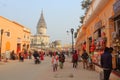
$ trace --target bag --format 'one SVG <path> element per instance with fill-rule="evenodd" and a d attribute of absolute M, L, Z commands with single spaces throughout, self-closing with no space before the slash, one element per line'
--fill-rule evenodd
<path fill-rule="evenodd" d="M 100 80 L 104 80 L 104 71 L 102 71 L 104 70 L 100 71 Z"/>

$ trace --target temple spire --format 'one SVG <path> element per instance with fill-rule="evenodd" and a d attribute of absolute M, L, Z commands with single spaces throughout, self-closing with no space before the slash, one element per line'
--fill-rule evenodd
<path fill-rule="evenodd" d="M 41 28 L 44 29 L 42 28 L 47 29 L 46 24 L 43 13 L 43 9 L 41 12 L 41 15 L 37 25 L 37 33 L 40 34 L 44 33 L 45 32 L 41 32 Z"/>

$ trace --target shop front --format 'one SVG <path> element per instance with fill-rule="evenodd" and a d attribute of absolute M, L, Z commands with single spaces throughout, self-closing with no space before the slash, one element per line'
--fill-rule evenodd
<path fill-rule="evenodd" d="M 115 13 L 114 17 L 115 29 L 113 37 L 113 45 L 116 55 L 116 71 L 120 72 L 120 0 L 117 0 L 115 4 L 113 5 L 114 13 Z"/>
<path fill-rule="evenodd" d="M 94 56 L 93 61 L 95 64 L 100 65 L 100 58 L 101 54 L 102 54 L 107 42 L 107 39 L 105 31 L 105 26 L 102 26 L 102 21 L 101 20 L 97 22 L 94 27 L 94 35 L 93 33 L 94 36 L 92 40 L 92 45 L 91 43 L 92 47 L 91 45 L 91 51 L 94 52 Z"/>

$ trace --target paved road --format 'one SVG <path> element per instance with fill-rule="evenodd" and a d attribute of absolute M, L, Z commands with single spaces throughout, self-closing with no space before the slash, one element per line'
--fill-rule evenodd
<path fill-rule="evenodd" d="M 93 71 L 86 70 L 82 69 L 82 65 L 80 63 L 77 69 L 73 69 L 72 66 L 72 64 L 68 58 L 66 61 L 64 67 L 64 69 L 58 69 L 57 73 L 52 71 L 51 58 L 47 57 L 45 57 L 45 59 L 42 63 L 37 65 L 35 64 L 34 64 L 33 60 L 25 60 L 24 62 L 20 62 L 16 60 L 17 61 L 10 61 L 7 63 L 0 62 L 0 80 L 99 80 L 99 76 L 97 72 Z"/>

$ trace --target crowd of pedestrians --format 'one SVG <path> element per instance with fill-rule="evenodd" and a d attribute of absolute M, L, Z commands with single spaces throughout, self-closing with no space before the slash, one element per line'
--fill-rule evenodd
<path fill-rule="evenodd" d="M 54 73 L 55 72 L 55 70 L 56 72 L 59 65 L 60 69 L 63 69 L 64 64 L 65 60 L 65 55 L 63 51 L 61 52 L 54 52 L 52 56 L 52 64 Z"/>
<path fill-rule="evenodd" d="M 53 72 L 57 71 L 59 66 L 60 69 L 64 69 L 65 62 L 66 60 L 66 56 L 72 58 L 72 62 L 71 67 L 76 68 L 78 67 L 78 63 L 81 62 L 83 63 L 83 69 L 88 69 L 86 70 L 91 69 L 89 70 L 93 69 L 93 63 L 91 57 L 87 51 L 85 50 L 84 49 L 81 55 L 76 51 L 78 50 L 75 50 L 70 53 L 63 51 L 50 51 L 47 53 L 43 52 L 45 51 L 40 51 L 34 50 L 31 52 L 32 51 L 27 52 L 27 53 L 23 50 L 18 53 L 18 57 L 15 53 L 14 50 L 10 53 L 10 59 L 13 60 L 18 60 L 18 58 L 20 62 L 24 62 L 24 59 L 32 59 L 32 57 L 34 58 L 35 62 L 36 65 L 37 63 L 36 61 L 37 59 L 39 64 L 43 59 L 44 61 L 44 56 L 48 56 L 51 57 L 51 61 L 52 67 Z M 112 54 L 113 48 L 111 47 L 109 48 L 107 47 L 106 46 L 102 54 L 101 55 L 100 60 L 100 64 L 103 69 L 103 71 L 104 77 L 103 75 L 104 80 L 109 80 L 110 74 L 113 68 L 112 67 L 112 57 L 111 52 Z M 6 60 L 8 60 L 7 58 Z M 119 53 L 120 55 L 120 52 Z"/>
<path fill-rule="evenodd" d="M 105 47 L 105 48 L 102 54 L 101 55 L 100 60 L 100 64 L 103 70 L 103 80 L 109 80 L 110 75 L 113 68 L 112 67 L 112 54 L 111 56 L 113 49 L 112 47 L 107 48 L 109 47 Z M 92 70 L 94 70 L 94 66 L 92 65 L 94 65 L 92 61 L 91 56 L 85 51 L 87 50 L 83 50 L 83 52 L 80 56 L 77 52 L 77 50 L 74 50 L 72 53 L 72 61 L 73 65 L 72 66 L 73 68 L 77 68 L 78 64 L 79 61 L 83 63 L 83 69 Z M 55 54 L 53 56 L 52 61 L 53 67 L 53 71 L 57 71 L 58 67 L 59 64 L 61 70 L 62 68 L 63 70 L 63 65 L 65 61 L 65 56 L 63 55 L 66 55 L 62 52 L 58 54 L 56 51 Z M 100 77 L 102 77 L 101 75 Z"/>

